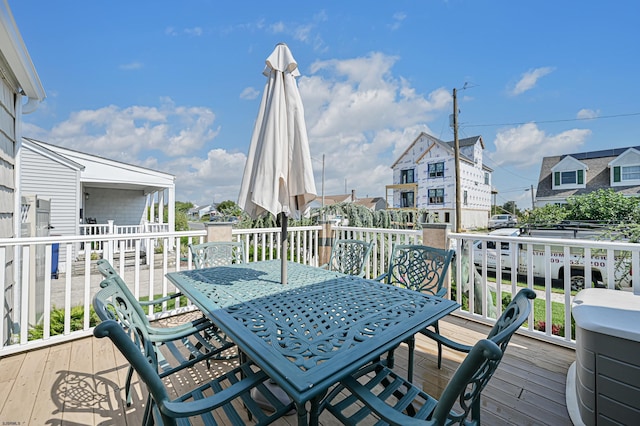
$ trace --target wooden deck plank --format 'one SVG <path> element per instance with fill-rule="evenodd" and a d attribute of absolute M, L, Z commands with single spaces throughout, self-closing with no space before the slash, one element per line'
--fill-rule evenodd
<path fill-rule="evenodd" d="M 0 358 L 0 421 L 6 418 L 4 415 L 4 408 L 7 400 L 11 394 L 12 389 L 26 354 L 23 353 L 3 358 Z"/>
<path fill-rule="evenodd" d="M 65 376 L 69 368 L 71 348 L 69 345 L 57 345 L 50 348 L 39 389 L 37 391 L 37 398 L 38 404 L 35 406 L 30 419 L 30 424 L 47 424 L 57 420 L 62 420 L 62 408 L 58 403 L 59 399 L 55 397 L 60 389 L 61 378 Z"/>
<path fill-rule="evenodd" d="M 124 387 L 128 364 L 109 340 L 90 338 L 0 359 L 0 421 L 25 421 L 21 424 L 80 425 L 140 425 L 147 392 L 134 373 L 134 404 L 128 408 L 124 403 Z M 514 336 L 502 362 L 483 394 L 482 403 L 483 424 L 499 425 L 571 425 L 566 408 L 564 389 L 567 369 L 575 359 L 575 351 L 522 336 Z M 437 349 L 434 342 L 423 336 L 417 336 L 416 344 L 415 382 L 438 397 L 464 356 L 445 348 L 442 369 L 437 368 Z M 450 317 L 440 322 L 441 332 L 451 338 L 471 344 L 487 335 L 489 327 L 460 318 Z M 182 392 L 222 372 L 231 362 L 212 362 L 211 370 L 202 364 L 170 379 L 170 392 Z M 396 351 L 396 369 L 406 371 L 407 356 L 406 345 L 401 345 Z M 320 420 L 321 426 L 331 426 L 339 424 L 329 413 L 324 413 Z M 294 415 L 277 420 L 276 425 L 287 426 L 297 423 Z M 88 385 L 80 389 L 72 386 L 72 382 Z M 217 416 L 221 424 L 231 426 L 227 420 Z M 31 421 L 24 417 L 22 413 L 30 413 Z"/>
<path fill-rule="evenodd" d="M 7 399 L 3 408 L 2 417 L 2 422 L 19 422 L 16 424 L 29 424 L 29 420 L 35 408 L 37 400 L 36 397 L 44 372 L 46 362 L 50 352 L 50 347 L 36 351 L 28 352 L 25 356 L 11 389 L 10 394 Z"/>

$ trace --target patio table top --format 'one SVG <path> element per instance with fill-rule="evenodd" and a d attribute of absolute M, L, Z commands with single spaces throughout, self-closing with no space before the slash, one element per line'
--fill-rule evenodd
<path fill-rule="evenodd" d="M 280 261 L 265 261 L 203 269 L 170 273 L 166 276 L 222 330 L 300 406 L 323 393 L 342 378 L 375 359 L 427 326 L 459 307 L 456 302 L 360 278 L 292 262 L 288 263 L 288 285 L 280 284 Z"/>

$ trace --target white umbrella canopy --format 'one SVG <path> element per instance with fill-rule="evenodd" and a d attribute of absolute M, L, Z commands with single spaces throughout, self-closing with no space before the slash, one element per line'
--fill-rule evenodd
<path fill-rule="evenodd" d="M 299 218 L 308 208 L 317 195 L 313 174 L 303 106 L 295 78 L 300 75 L 297 63 L 288 47 L 281 42 L 266 60 L 266 66 L 263 72 L 267 79 L 259 111 L 254 128 L 240 191 L 238 205 L 254 219 L 267 211 L 275 215 L 280 214 L 282 229 L 282 283 L 286 284 L 286 230 L 288 217 Z"/>

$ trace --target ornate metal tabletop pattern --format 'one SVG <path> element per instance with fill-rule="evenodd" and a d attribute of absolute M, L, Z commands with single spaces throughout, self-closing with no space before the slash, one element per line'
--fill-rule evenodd
<path fill-rule="evenodd" d="M 371 358 L 380 355 L 428 324 L 447 314 L 457 307 L 454 302 L 373 281 L 289 262 L 289 278 L 287 286 L 280 284 L 280 261 L 268 261 L 167 274 L 169 278 L 186 294 L 262 368 L 297 400 L 304 400 L 315 394 L 314 385 L 326 388 Z"/>

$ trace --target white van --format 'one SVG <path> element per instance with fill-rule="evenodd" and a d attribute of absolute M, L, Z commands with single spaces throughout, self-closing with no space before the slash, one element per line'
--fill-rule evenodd
<path fill-rule="evenodd" d="M 533 277 L 545 278 L 546 262 L 550 265 L 551 279 L 564 280 L 564 250 L 552 246 L 550 259 L 545 258 L 545 247 L 541 244 L 532 244 L 532 261 Z M 512 254 L 517 258 L 515 266 L 519 275 L 527 275 L 527 252 L 529 245 L 502 242 L 500 246 L 501 266 L 504 273 L 512 270 Z M 570 273 L 572 290 L 578 290 L 585 287 L 584 255 L 582 248 L 570 248 Z M 595 253 L 591 257 L 591 272 L 592 284 L 597 287 L 607 287 L 606 274 L 608 262 L 607 255 Z M 495 272 L 498 249 L 495 241 L 486 241 L 486 267 L 488 271 Z M 616 280 L 617 285 L 629 286 L 626 272 L 629 268 L 629 261 L 617 257 L 616 262 L 617 268 L 615 272 Z M 478 240 L 473 243 L 474 253 L 474 263 L 478 269 L 482 267 L 482 253 L 483 241 Z M 503 236 L 520 236 L 520 230 L 513 228 L 503 228 L 492 232 L 488 235 Z"/>

